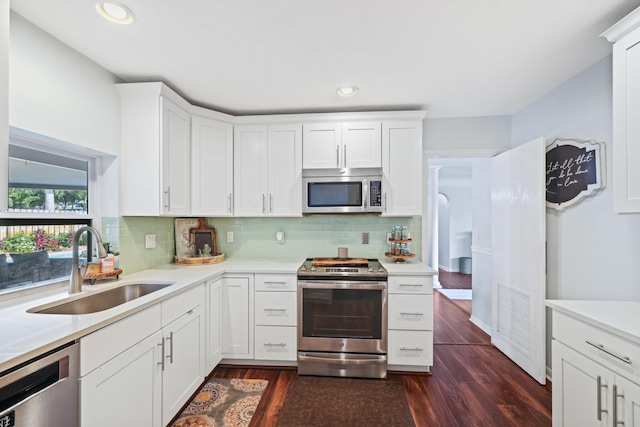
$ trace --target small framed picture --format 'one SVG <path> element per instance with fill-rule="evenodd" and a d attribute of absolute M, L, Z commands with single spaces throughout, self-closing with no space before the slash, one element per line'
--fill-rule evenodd
<path fill-rule="evenodd" d="M 215 229 L 214 228 L 206 227 L 204 218 L 202 216 L 199 220 L 199 227 L 190 229 L 190 242 L 193 246 L 194 257 L 209 257 L 217 255 L 217 249 Z"/>

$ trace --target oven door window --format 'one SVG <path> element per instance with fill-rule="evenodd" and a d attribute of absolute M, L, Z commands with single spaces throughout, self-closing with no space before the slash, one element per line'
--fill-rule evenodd
<path fill-rule="evenodd" d="M 383 295 L 381 290 L 327 289 L 321 289 L 303 288 L 303 306 L 302 333 L 303 337 L 334 338 L 382 339 L 382 301 Z"/>
<path fill-rule="evenodd" d="M 315 183 L 308 183 L 308 207 L 361 207 L 363 203 L 362 198 L 362 182 L 317 182 Z"/>

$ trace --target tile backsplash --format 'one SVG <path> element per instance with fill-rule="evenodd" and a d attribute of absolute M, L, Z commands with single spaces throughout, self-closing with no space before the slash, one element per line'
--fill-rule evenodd
<path fill-rule="evenodd" d="M 384 254 L 387 250 L 386 235 L 396 225 L 407 225 L 412 236 L 411 250 L 420 260 L 422 242 L 421 217 L 386 218 L 375 215 L 311 215 L 298 218 L 207 218 L 206 225 L 216 229 L 218 251 L 224 253 L 227 258 L 294 259 L 303 259 L 310 256 L 337 256 L 337 247 L 347 247 L 351 256 L 374 258 L 384 258 Z M 122 217 L 118 218 L 103 218 L 102 226 L 103 240 L 110 242 L 115 249 L 120 252 L 120 265 L 126 273 L 132 273 L 172 262 L 175 251 L 174 219 L 161 217 Z M 145 249 L 145 238 L 146 234 L 156 234 L 156 249 Z M 280 243 L 275 238 L 278 231 L 284 232 L 284 242 Z M 369 233 L 369 244 L 362 244 L 362 233 Z M 235 242 L 227 243 L 227 232 L 233 232 Z"/>

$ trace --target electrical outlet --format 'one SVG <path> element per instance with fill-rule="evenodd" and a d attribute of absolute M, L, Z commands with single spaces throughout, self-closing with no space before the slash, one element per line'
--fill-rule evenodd
<path fill-rule="evenodd" d="M 233 243 L 234 241 L 234 232 L 232 231 L 228 231 L 227 234 L 227 243 Z"/>
<path fill-rule="evenodd" d="M 279 243 L 284 243 L 284 241 L 285 235 L 283 231 L 280 231 L 276 232 L 276 241 Z"/>
<path fill-rule="evenodd" d="M 152 249 L 156 247 L 156 235 L 154 234 L 149 234 L 145 235 L 145 248 L 148 249 Z"/>
<path fill-rule="evenodd" d="M 391 239 L 392 239 L 392 234 L 391 232 L 387 232 L 386 235 L 386 240 L 387 244 L 389 244 Z"/>
<path fill-rule="evenodd" d="M 369 244 L 369 233 L 367 232 L 363 232 L 362 235 L 362 244 Z"/>

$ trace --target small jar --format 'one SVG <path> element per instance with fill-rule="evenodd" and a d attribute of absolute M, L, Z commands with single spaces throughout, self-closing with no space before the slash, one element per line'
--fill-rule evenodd
<path fill-rule="evenodd" d="M 402 240 L 407 240 L 409 235 L 408 226 L 402 226 Z"/>
<path fill-rule="evenodd" d="M 402 230 L 401 226 L 395 226 L 394 229 L 394 240 L 401 240 L 402 238 Z"/>

